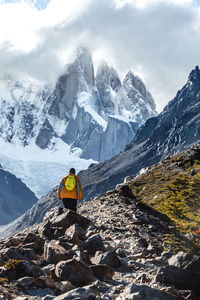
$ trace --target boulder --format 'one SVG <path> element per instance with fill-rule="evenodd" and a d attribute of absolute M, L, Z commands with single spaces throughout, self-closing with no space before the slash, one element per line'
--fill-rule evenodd
<path fill-rule="evenodd" d="M 33 249 L 35 252 L 40 253 L 44 243 L 43 239 L 42 241 L 42 245 L 39 243 L 33 242 L 25 244 L 22 244 L 20 248 L 25 249 Z"/>
<path fill-rule="evenodd" d="M 47 211 L 43 219 L 43 222 L 50 221 L 52 221 L 56 217 L 60 215 L 64 212 L 64 209 L 62 207 L 58 206 L 55 206 L 57 207 L 51 209 Z"/>
<path fill-rule="evenodd" d="M 124 184 L 119 184 L 116 186 L 116 190 L 122 195 L 125 197 L 132 199 L 134 199 L 134 196 L 130 188 L 129 189 L 129 185 L 126 183 L 122 183 Z M 132 202 L 128 203 L 128 204 L 132 204 L 130 203 Z"/>
<path fill-rule="evenodd" d="M 59 261 L 71 259 L 72 257 L 72 255 L 64 248 L 58 244 L 56 240 L 51 240 L 50 242 L 46 242 L 44 246 L 44 260 L 49 264 L 57 264 Z"/>
<path fill-rule="evenodd" d="M 18 278 L 25 277 L 25 276 L 37 278 L 43 275 L 44 275 L 44 273 L 42 269 L 38 266 L 32 262 L 31 261 L 23 260 L 16 264 L 15 270 Z"/>
<path fill-rule="evenodd" d="M 70 283 L 72 282 L 66 281 L 62 281 L 57 283 L 57 288 L 61 293 L 65 293 L 70 291 L 76 288 Z"/>
<path fill-rule="evenodd" d="M 35 279 L 34 277 L 30 277 L 26 276 L 27 277 L 23 277 L 17 280 L 17 283 L 21 286 L 26 288 L 27 287 L 34 284 L 35 280 Z"/>
<path fill-rule="evenodd" d="M 100 235 L 98 234 L 96 234 L 88 238 L 83 247 L 86 251 L 87 250 L 89 255 L 94 256 L 97 251 L 105 251 L 105 248 L 102 240 Z"/>
<path fill-rule="evenodd" d="M 55 270 L 55 264 L 49 264 L 45 266 L 42 268 L 42 269 L 45 275 L 47 276 L 51 276 L 53 272 L 54 274 Z"/>
<path fill-rule="evenodd" d="M 69 241 L 73 243 L 79 244 L 81 239 L 85 236 L 86 230 L 84 230 L 79 224 L 75 224 L 71 226 L 65 231 L 65 235 L 69 237 Z"/>
<path fill-rule="evenodd" d="M 110 279 L 112 278 L 114 274 L 114 270 L 110 267 L 106 265 L 102 264 L 98 264 L 100 265 L 94 265 L 90 266 L 90 268 L 96 277 L 100 279 L 101 280 L 105 280 Z"/>
<path fill-rule="evenodd" d="M 26 258 L 21 254 L 21 253 L 20 249 L 17 247 L 10 246 L 12 247 L 0 250 L 0 264 L 2 265 L 8 261 L 9 259 L 13 259 L 18 260 Z"/>
<path fill-rule="evenodd" d="M 40 237 L 38 233 L 33 233 L 29 232 L 23 239 L 22 244 L 24 246 L 27 244 L 33 243 L 38 244 L 36 245 L 40 248 L 42 248 L 44 244 L 44 239 Z"/>
<path fill-rule="evenodd" d="M 0 267 L 0 278 L 6 278 L 8 281 L 12 281 L 17 279 L 16 271 L 12 269 L 8 269 L 4 267 Z"/>
<path fill-rule="evenodd" d="M 54 289 L 58 288 L 58 283 L 54 281 L 54 279 L 50 277 L 45 277 L 45 275 L 42 279 L 44 280 L 44 283 L 46 287 L 51 288 L 56 288 Z"/>
<path fill-rule="evenodd" d="M 23 248 L 22 251 L 23 256 L 28 259 L 33 260 L 35 259 L 35 254 L 36 256 L 34 249 L 28 248 Z"/>
<path fill-rule="evenodd" d="M 78 260 L 82 261 L 88 265 L 91 265 L 92 263 L 88 254 L 87 250 L 82 250 L 78 249 L 74 251 L 74 257 L 80 259 Z"/>
<path fill-rule="evenodd" d="M 111 267 L 117 267 L 121 265 L 120 261 L 115 251 L 111 251 L 104 253 L 94 257 L 92 260 L 93 263 L 96 264 L 104 264 Z"/>
<path fill-rule="evenodd" d="M 53 230 L 50 222 L 49 221 L 45 221 L 47 222 L 42 223 L 38 229 L 39 235 L 42 238 L 46 240 L 47 239 L 51 240 L 52 238 L 53 240 L 54 234 L 54 230 Z"/>
<path fill-rule="evenodd" d="M 88 285 L 90 286 L 80 287 L 72 290 L 66 293 L 61 295 L 54 298 L 54 300 L 72 300 L 79 299 L 83 300 L 96 299 L 96 296 L 98 296 L 99 292 L 97 287 L 94 285 Z"/>
<path fill-rule="evenodd" d="M 60 215 L 54 219 L 53 219 L 51 223 L 53 227 L 62 227 L 64 231 L 72 225 L 77 223 L 78 224 L 85 229 L 87 229 L 90 223 L 90 220 L 78 214 L 71 210 L 67 210 L 66 212 L 61 215 Z"/>
<path fill-rule="evenodd" d="M 13 246 L 17 246 L 21 243 L 21 239 L 20 238 L 12 237 L 8 239 L 4 242 L 4 247 L 8 248 L 9 247 Z"/>
<path fill-rule="evenodd" d="M 172 284 L 182 289 L 187 289 L 196 291 L 196 290 L 200 291 L 200 284 L 199 286 L 200 278 L 200 274 L 189 271 L 175 267 L 176 266 L 164 266 L 166 267 L 162 267 L 158 270 L 155 280 L 163 283 Z"/>
<path fill-rule="evenodd" d="M 159 300 L 178 300 L 178 298 L 174 296 L 159 290 L 143 285 L 138 285 L 132 284 L 130 287 L 126 288 L 124 292 L 119 296 L 115 299 L 118 300 L 130 299 L 133 300 L 148 300 L 152 299 Z"/>
<path fill-rule="evenodd" d="M 93 273 L 87 265 L 82 262 L 75 259 L 73 259 L 66 261 L 62 261 L 57 264 L 55 272 L 56 276 L 64 280 L 70 281 L 73 285 L 78 286 L 86 285 L 87 284 L 93 280 L 94 280 L 94 276 Z"/>
<path fill-rule="evenodd" d="M 199 256 L 195 256 L 184 252 L 182 251 L 178 253 L 177 254 L 172 256 L 168 261 L 169 265 L 175 266 L 179 268 L 185 269 L 189 271 L 196 272 L 200 272 L 200 258 Z"/>

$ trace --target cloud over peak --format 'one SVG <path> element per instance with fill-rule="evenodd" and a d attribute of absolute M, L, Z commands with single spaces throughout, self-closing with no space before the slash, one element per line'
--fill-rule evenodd
<path fill-rule="evenodd" d="M 21 1 L 6 3 L 0 0 L 0 47 L 1 51 L 0 62 L 1 71 L 24 73 L 43 81 L 53 82 L 63 69 L 65 64 L 72 60 L 74 51 L 80 44 L 89 48 L 93 55 L 95 66 L 102 60 L 106 60 L 112 65 L 123 75 L 130 69 L 137 75 L 141 76 L 155 98 L 159 110 L 173 97 L 178 89 L 184 84 L 191 69 L 199 63 L 200 31 L 199 15 L 200 11 L 193 1 L 188 0 L 114 0 L 110 2 L 103 0 L 50 0 L 48 4 L 38 11 L 34 1 Z"/>

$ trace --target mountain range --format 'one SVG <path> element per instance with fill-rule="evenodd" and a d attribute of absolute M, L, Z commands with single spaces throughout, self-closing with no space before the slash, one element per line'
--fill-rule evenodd
<path fill-rule="evenodd" d="M 122 151 L 114 157 L 106 161 L 91 165 L 88 169 L 79 173 L 81 179 L 83 184 L 85 201 L 89 200 L 95 196 L 114 188 L 118 184 L 124 181 L 124 178 L 128 176 L 133 177 L 139 172 L 143 171 L 145 168 L 158 163 L 163 159 L 188 147 L 200 141 L 200 77 L 200 71 L 198 66 L 190 74 L 187 82 L 182 88 L 157 117 L 150 118 L 137 132 L 131 143 Z M 18 220 L 12 224 L 10 228 L 11 232 L 16 228 L 20 229 L 41 221 L 43 216 L 49 208 L 57 205 L 56 194 L 56 188 L 49 192 L 47 196 L 38 201 L 27 213 Z M 126 178 L 127 181 L 131 178 Z"/>
<path fill-rule="evenodd" d="M 65 71 L 59 77 L 54 88 L 43 85 L 29 78 L 17 80 L 8 75 L 1 75 L 0 81 L 0 162 L 5 169 L 18 177 L 39 197 L 45 195 L 50 189 L 54 187 L 61 177 L 65 175 L 72 163 L 78 170 L 85 169 L 92 163 L 108 159 L 119 153 L 133 138 L 139 127 L 149 118 L 157 115 L 153 98 L 145 86 L 142 80 L 129 71 L 122 82 L 117 71 L 104 62 L 100 64 L 95 75 L 91 52 L 81 46 L 76 52 L 74 61 L 66 66 Z M 46 175 L 51 172 L 51 179 Z"/>
<path fill-rule="evenodd" d="M 88 200 L 97 195 L 115 187 L 115 185 L 123 181 L 126 176 L 133 176 L 139 172 L 142 169 L 157 163 L 162 159 L 168 156 L 178 152 L 200 141 L 200 71 L 198 65 L 190 74 L 187 82 L 182 89 L 178 91 L 176 95 L 158 116 L 150 119 L 140 128 L 131 143 L 118 155 L 109 160 L 93 166 L 85 171 L 79 172 L 84 186 L 85 199 Z"/>

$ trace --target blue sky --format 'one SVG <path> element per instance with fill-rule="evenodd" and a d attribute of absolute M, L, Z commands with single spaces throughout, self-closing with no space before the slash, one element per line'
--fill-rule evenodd
<path fill-rule="evenodd" d="M 151 0 L 26 0 L 0 0 L 0 71 L 10 73 L 19 76 L 27 75 L 43 82 L 54 84 L 58 76 L 64 69 L 66 64 L 72 61 L 77 47 L 86 45 L 92 53 L 96 70 L 102 60 L 106 61 L 117 70 L 122 80 L 128 71 L 132 70 L 134 74 L 142 78 L 155 99 L 159 111 L 174 97 L 176 93 L 185 83 L 191 70 L 200 63 L 199 51 L 200 47 L 200 0 Z"/>
<path fill-rule="evenodd" d="M 47 8 L 46 7 L 50 1 L 51 0 L 25 0 L 25 1 L 30 3 L 34 3 L 36 8 L 40 10 L 43 9 Z M 12 3 L 21 2 L 21 0 L 5 0 L 2 2 L 7 3 Z"/>

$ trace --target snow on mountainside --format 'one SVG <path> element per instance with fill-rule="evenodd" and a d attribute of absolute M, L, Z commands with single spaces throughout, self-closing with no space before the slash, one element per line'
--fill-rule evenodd
<path fill-rule="evenodd" d="M 50 92 L 49 88 L 40 85 L 36 82 L 28 78 L 26 78 L 20 82 L 9 76 L 2 76 L 1 74 L 0 79 L 0 135 L 6 142 L 19 143 L 25 146 L 38 134 L 39 130 L 42 125 L 44 121 L 45 115 L 48 109 L 48 103 L 47 99 Z"/>
<path fill-rule="evenodd" d="M 85 160 L 78 157 L 79 153 L 77 148 L 77 152 L 71 153 L 70 151 L 70 147 L 60 140 L 54 138 L 54 150 L 44 149 L 43 150 L 38 147 L 34 143 L 24 147 L 21 145 L 16 145 L 14 146 L 0 139 L 0 159 L 2 167 L 6 170 L 10 171 L 23 181 L 31 190 L 35 192 L 35 193 L 38 198 L 44 195 L 53 187 L 57 185 L 62 177 L 67 174 L 70 167 L 73 166 L 77 171 L 77 172 L 88 167 L 89 163 L 90 164 L 95 162 L 92 160 Z"/>
<path fill-rule="evenodd" d="M 87 168 L 91 162 L 107 160 L 117 154 L 132 140 L 137 130 L 147 119 L 156 115 L 154 100 L 140 79 L 130 71 L 122 83 L 115 70 L 106 63 L 102 63 L 99 67 L 95 78 L 92 56 L 86 48 L 79 48 L 73 63 L 67 65 L 65 73 L 59 77 L 54 89 L 45 87 L 29 78 L 19 81 L 7 75 L 0 75 L 0 162 L 5 169 L 18 176 L 39 197 L 43 195 L 56 185 L 60 179 L 72 165 L 78 170 Z"/>
<path fill-rule="evenodd" d="M 39 147 L 44 148 L 51 144 L 52 137 L 58 136 L 51 119 L 59 120 L 64 124 L 65 130 L 60 137 L 73 148 L 77 147 L 82 149 L 81 157 L 88 159 L 91 158 L 97 161 L 102 161 L 112 157 L 120 152 L 133 138 L 137 130 L 147 119 L 156 116 L 154 100 L 140 79 L 134 76 L 132 72 L 129 71 L 122 84 L 116 71 L 106 63 L 102 63 L 97 70 L 97 73 L 95 78 L 92 56 L 86 48 L 80 48 L 77 52 L 76 58 L 72 64 L 68 65 L 66 72 L 58 80 L 55 89 L 50 98 L 52 102 L 46 118 L 44 126 L 41 130 L 36 142 Z M 114 121 L 109 115 L 115 115 L 124 117 Z M 120 138 L 123 133 L 123 139 Z"/>

